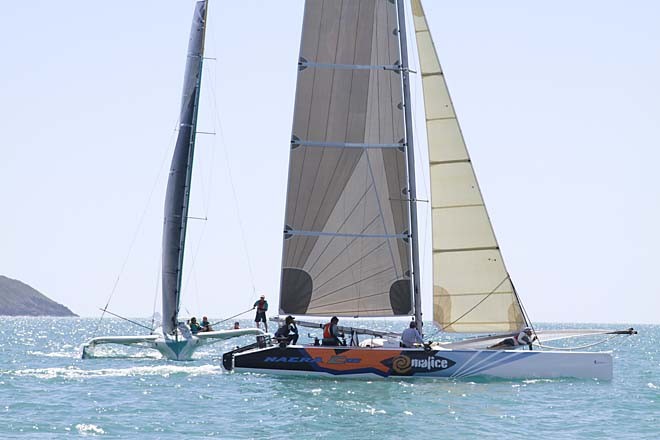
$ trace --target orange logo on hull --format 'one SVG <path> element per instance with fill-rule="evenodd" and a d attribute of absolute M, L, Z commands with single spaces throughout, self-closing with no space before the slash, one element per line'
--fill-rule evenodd
<path fill-rule="evenodd" d="M 387 375 L 390 371 L 390 367 L 385 363 L 401 354 L 400 350 L 388 350 L 364 348 L 345 349 L 341 348 L 306 348 L 305 350 L 312 358 L 317 359 L 317 365 L 328 370 L 347 372 L 354 370 L 374 369 Z"/>

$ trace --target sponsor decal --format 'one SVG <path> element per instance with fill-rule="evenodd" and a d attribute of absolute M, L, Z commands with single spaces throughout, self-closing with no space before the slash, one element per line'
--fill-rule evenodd
<path fill-rule="evenodd" d="M 315 358 L 302 356 L 304 357 L 275 356 L 269 356 L 264 359 L 264 362 L 271 363 L 319 363 L 323 361 L 320 357 Z"/>
<path fill-rule="evenodd" d="M 426 371 L 428 372 L 444 370 L 451 367 L 456 363 L 453 361 L 442 357 L 428 356 L 424 358 L 411 358 L 405 355 L 399 355 L 392 360 L 392 367 L 394 371 L 400 374 L 406 374 L 411 372 L 422 372 Z"/>
<path fill-rule="evenodd" d="M 330 364 L 337 364 L 356 363 L 360 363 L 362 359 L 358 358 L 349 358 L 345 356 L 340 356 L 336 355 L 338 356 L 333 356 L 329 359 L 327 363 Z"/>
<path fill-rule="evenodd" d="M 403 355 L 399 355 L 393 359 L 392 363 L 392 367 L 395 372 L 402 374 L 408 373 L 411 369 L 411 359 L 407 356 Z"/>

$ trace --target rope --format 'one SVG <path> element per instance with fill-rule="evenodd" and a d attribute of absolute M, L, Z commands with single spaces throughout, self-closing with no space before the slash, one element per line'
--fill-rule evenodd
<path fill-rule="evenodd" d="M 106 309 L 103 309 L 99 308 L 102 312 L 107 313 L 111 315 L 126 321 L 143 328 L 153 331 L 153 329 L 149 327 L 137 322 L 121 316 L 111 312 Z"/>
<path fill-rule="evenodd" d="M 253 272 L 252 264 L 246 238 L 245 229 L 243 223 L 239 206 L 239 199 L 237 194 L 231 169 L 229 152 L 224 137 L 224 133 L 221 121 L 220 114 L 217 104 L 215 84 L 209 84 L 208 87 L 214 99 L 212 100 L 214 115 L 214 122 L 217 123 L 218 131 L 219 136 L 224 155 L 228 179 L 229 181 L 236 214 L 236 218 L 238 225 L 248 270 L 250 280 L 252 287 L 253 295 L 256 295 L 256 291 L 255 278 Z"/>
<path fill-rule="evenodd" d="M 235 318 L 242 315 L 247 313 L 253 310 L 254 309 L 252 306 L 251 308 L 245 311 L 241 312 L 237 314 L 227 318 L 210 324 L 212 326 L 214 325 L 223 323 L 227 321 Z"/>
<path fill-rule="evenodd" d="M 540 346 L 539 347 L 551 350 L 566 350 L 564 351 L 580 350 L 588 348 L 605 343 L 620 335 L 613 335 L 609 337 L 597 342 L 580 346 L 570 347 L 559 347 L 547 346 L 538 342 L 534 345 Z"/>
<path fill-rule="evenodd" d="M 509 275 L 507 274 L 505 278 L 489 293 L 472 307 L 456 319 L 442 328 L 442 330 L 443 330 L 451 326 L 457 322 L 468 314 L 481 304 L 493 294 L 508 278 L 509 280 Z"/>
<path fill-rule="evenodd" d="M 144 220 L 154 194 L 168 156 L 170 151 L 170 147 L 168 147 L 162 156 L 158 172 L 154 181 L 146 203 L 135 231 L 127 253 L 116 279 L 114 283 L 107 301 L 104 307 L 99 309 L 102 310 L 102 314 L 99 319 L 93 334 L 96 334 L 106 312 L 111 300 L 115 293 L 119 282 L 122 276 L 129 258 L 131 254 Z M 175 128 L 168 141 L 167 145 L 172 145 L 178 123 L 178 116 L 175 124 Z"/>

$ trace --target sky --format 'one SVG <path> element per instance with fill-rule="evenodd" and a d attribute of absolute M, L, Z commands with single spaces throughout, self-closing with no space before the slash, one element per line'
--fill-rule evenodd
<path fill-rule="evenodd" d="M 427 18 L 480 185 L 506 264 L 529 316 L 534 322 L 660 323 L 660 288 L 657 284 L 660 212 L 660 51 L 659 4 L 653 0 L 624 2 L 595 0 L 542 2 L 477 0 L 457 2 L 425 0 Z M 164 194 L 179 105 L 193 0 L 38 1 L 28 2 L 5 2 L 0 19 L 0 47 L 3 59 L 0 75 L 0 192 L 3 210 L 0 220 L 0 274 L 23 281 L 82 316 L 100 316 L 100 307 L 128 317 L 149 317 L 159 303 L 160 253 Z M 248 310 L 261 292 L 268 297 L 273 311 L 277 309 L 287 168 L 303 1 L 211 1 L 198 131 L 216 133 L 198 136 L 190 215 L 207 220 L 189 220 L 182 313 L 224 318 Z M 424 314 L 431 317 L 430 255 L 425 245 L 422 259 Z M 413 110 L 422 110 L 418 79 L 413 76 Z M 421 219 L 422 241 L 429 242 L 427 223 Z M 418 198 L 428 197 L 428 183 L 421 182 Z M 424 143 L 418 142 L 420 165 L 426 155 Z M 417 138 L 423 140 L 423 122 L 417 122 Z"/>

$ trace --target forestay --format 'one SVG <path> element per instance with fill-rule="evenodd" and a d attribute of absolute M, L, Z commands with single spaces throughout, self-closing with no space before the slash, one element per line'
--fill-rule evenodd
<path fill-rule="evenodd" d="M 420 0 L 412 0 L 412 8 L 423 88 L 426 124 L 429 149 L 433 237 L 432 241 L 433 257 L 433 294 L 434 320 L 445 332 L 503 332 L 519 330 L 524 324 L 524 316 L 507 271 L 495 236 L 457 119 Z"/>
<path fill-rule="evenodd" d="M 395 3 L 388 0 L 337 1 L 333 0 L 307 0 L 305 7 L 290 154 L 280 296 L 280 314 L 357 316 L 389 316 L 410 314 L 412 310 L 410 278 L 409 211 L 402 103 L 402 89 L 399 67 L 399 45 Z"/>

